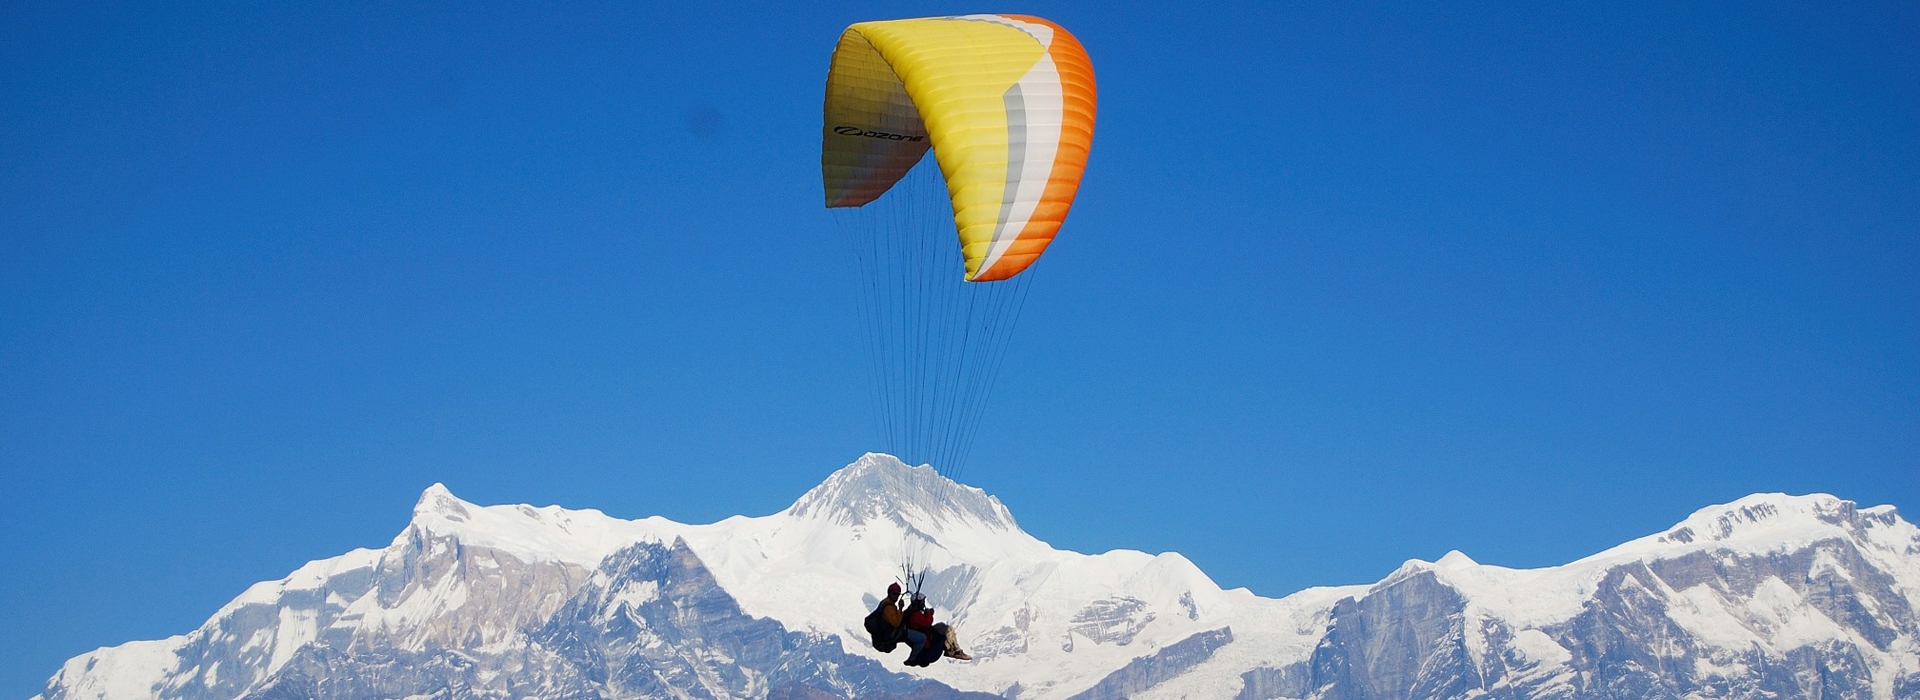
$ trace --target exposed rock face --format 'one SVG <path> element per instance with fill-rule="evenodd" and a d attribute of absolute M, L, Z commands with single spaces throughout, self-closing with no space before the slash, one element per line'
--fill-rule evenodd
<path fill-rule="evenodd" d="M 1702 510 L 1672 528 L 1563 566 L 1524 570 L 1481 565 L 1456 551 L 1434 562 L 1411 561 L 1375 585 L 1311 589 L 1277 600 L 1219 588 L 1177 553 L 1061 553 L 1018 531 L 999 502 L 967 487 L 930 482 L 936 475 L 870 455 L 826 481 L 782 514 L 691 527 L 658 519 L 627 521 L 588 511 L 466 504 L 437 486 L 424 493 L 412 523 L 384 550 L 356 550 L 252 587 L 187 635 L 96 650 L 69 661 L 47 685 L 41 700 L 432 698 L 764 700 L 1016 698 L 1022 700 L 1233 698 L 1237 700 L 1842 698 L 1920 700 L 1920 532 L 1888 506 L 1864 509 L 1830 496 L 1759 495 Z M 925 542 L 941 559 L 926 574 L 976 660 L 908 672 L 867 646 L 857 618 L 876 602 L 869 593 L 895 567 L 901 543 Z M 919 489 L 890 499 L 886 489 Z"/>
<path fill-rule="evenodd" d="M 998 656 L 1024 654 L 1028 649 L 1028 642 L 1033 614 L 1031 608 L 1023 608 L 1015 612 L 1014 624 L 1002 627 L 977 637 L 971 646 L 970 653 L 977 659 L 984 661 Z"/>
<path fill-rule="evenodd" d="M 334 629 L 336 635 L 352 628 L 354 647 L 418 650 L 430 648 L 492 648 L 516 640 L 528 626 L 548 619 L 578 591 L 590 572 L 587 568 L 566 562 L 525 560 L 490 547 L 465 545 L 455 537 L 430 533 L 412 526 L 406 531 L 407 545 L 389 549 L 372 574 L 376 606 L 380 611 L 407 610 L 408 614 L 396 620 L 375 612 L 382 624 L 354 627 L 344 625 Z M 351 623 L 360 617 L 350 613 L 341 622 Z M 415 617 L 423 624 L 405 624 Z M 358 597 L 340 596 L 340 600 L 351 601 Z"/>
<path fill-rule="evenodd" d="M 1866 514 L 1835 498 L 1812 509 L 1838 531 L 1778 547 L 1709 547 L 1672 556 L 1642 557 L 1594 568 L 1594 579 L 1578 610 L 1565 619 L 1534 625 L 1495 616 L 1448 579 L 1456 577 L 1444 566 L 1408 567 L 1361 596 L 1336 603 L 1326 635 L 1305 663 L 1258 667 L 1243 674 L 1239 700 L 1441 698 L 1920 698 L 1920 616 L 1915 616 L 1914 589 L 1894 574 L 1912 572 L 1912 547 L 1868 531 L 1906 525 L 1886 510 Z M 1777 506 L 1761 503 L 1737 508 L 1706 525 L 1677 527 L 1654 542 L 1696 545 L 1727 539 L 1741 524 L 1780 516 Z"/>
<path fill-rule="evenodd" d="M 1894 681 L 1875 694 L 1874 660 L 1892 652 L 1912 660 L 1916 620 L 1910 603 L 1886 574 L 1862 561 L 1854 547 L 1838 541 L 1825 541 L 1795 552 L 1764 556 L 1708 552 L 1616 570 L 1605 578 L 1588 608 L 1572 620 L 1543 630 L 1571 655 L 1566 665 L 1581 672 L 1565 680 L 1577 697 L 1768 697 L 1857 698 L 1887 697 L 1892 687 L 1920 680 L 1913 669 L 1883 668 L 1882 680 Z M 1796 617 L 1839 627 L 1848 638 L 1820 640 L 1790 648 L 1730 647 L 1705 639 L 1676 620 L 1710 613 L 1764 637 L 1792 636 Z M 1773 604 L 1794 601 L 1792 610 Z M 1745 601 L 1766 601 L 1758 606 L 1738 604 Z"/>
<path fill-rule="evenodd" d="M 1343 600 L 1334 607 L 1330 629 L 1308 663 L 1317 686 L 1329 686 L 1329 697 L 1344 697 L 1359 700 L 1418 697 L 1455 697 L 1467 687 L 1481 686 L 1476 667 L 1467 659 L 1462 611 L 1465 601 L 1431 574 L 1424 571 L 1383 585 L 1364 598 Z"/>
<path fill-rule="evenodd" d="M 1137 658 L 1093 687 L 1074 696 L 1069 700 L 1123 700 L 1130 695 L 1150 688 L 1187 671 L 1211 657 L 1216 650 L 1234 640 L 1230 627 L 1198 634 L 1169 646 L 1154 654 Z"/>
<path fill-rule="evenodd" d="M 835 639 L 788 631 L 777 622 L 744 614 L 683 542 L 670 547 L 642 544 L 611 555 L 581 593 L 531 637 L 538 646 L 552 651 L 610 698 L 756 698 L 770 695 L 877 698 L 914 697 L 930 699 L 960 696 L 950 688 L 889 672 L 872 660 L 845 655 Z"/>
<path fill-rule="evenodd" d="M 1156 617 L 1147 610 L 1145 602 L 1135 598 L 1121 596 L 1095 601 L 1075 614 L 1071 619 L 1070 632 L 1097 643 L 1109 643 L 1124 647 Z"/>
<path fill-rule="evenodd" d="M 610 699 L 851 698 L 945 700 L 976 695 L 890 671 L 870 659 L 847 655 L 836 639 L 789 631 L 776 621 L 745 615 L 685 544 L 639 543 L 610 556 L 593 572 L 562 562 L 527 562 L 494 549 L 471 546 L 411 530 L 379 557 L 360 556 L 353 566 L 323 573 L 323 582 L 258 602 L 239 602 L 192 634 L 165 663 L 170 672 L 143 694 L 157 698 L 262 700 L 396 698 L 400 697 Z M 64 671 L 49 683 L 46 700 L 99 697 L 100 692 Z"/>

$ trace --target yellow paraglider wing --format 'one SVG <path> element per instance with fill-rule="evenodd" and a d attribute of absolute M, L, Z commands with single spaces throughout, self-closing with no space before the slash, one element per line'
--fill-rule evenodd
<path fill-rule="evenodd" d="M 1016 15 L 972 15 L 955 17 L 868 22 L 853 25 L 843 33 L 830 69 L 824 111 L 822 167 L 827 207 L 860 207 L 880 197 L 931 149 L 947 181 L 968 281 L 1004 280 L 1018 274 L 1040 256 L 1056 234 L 1076 194 L 1090 147 L 1095 109 L 1095 91 L 1091 65 L 1079 43 L 1062 28 L 1039 18 Z"/>

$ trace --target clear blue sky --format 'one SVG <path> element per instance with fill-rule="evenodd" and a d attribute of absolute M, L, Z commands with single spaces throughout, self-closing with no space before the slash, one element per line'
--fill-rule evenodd
<path fill-rule="evenodd" d="M 862 336 L 818 180 L 819 108 L 828 55 L 841 28 L 856 20 L 982 11 L 1039 13 L 1073 30 L 1094 57 L 1102 98 L 1091 169 L 1062 236 L 1041 263 L 995 407 L 966 478 L 1005 500 L 1028 531 L 1065 549 L 1180 551 L 1226 584 L 1277 597 L 1310 585 L 1375 581 L 1402 562 L 1460 549 L 1486 563 L 1532 567 L 1566 562 L 1753 491 L 1817 492 L 1920 509 L 1920 41 L 1914 3 L 1718 3 L 1274 6 L 851 4 L 832 5 L 379 3 L 344 10 L 289 3 L 111 5 L 14 2 L 0 10 L 0 529 L 0 698 L 29 696 L 63 659 L 95 647 L 186 632 L 249 584 L 397 534 L 420 490 L 437 480 L 477 503 L 534 502 L 696 522 L 773 512 L 878 442 L 866 408 Z"/>

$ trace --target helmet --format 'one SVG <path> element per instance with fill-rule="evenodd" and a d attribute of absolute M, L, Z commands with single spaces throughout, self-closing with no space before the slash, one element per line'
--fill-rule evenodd
<path fill-rule="evenodd" d="M 901 591 L 901 587 L 899 583 L 896 582 L 889 585 L 887 591 L 890 596 L 898 595 Z"/>

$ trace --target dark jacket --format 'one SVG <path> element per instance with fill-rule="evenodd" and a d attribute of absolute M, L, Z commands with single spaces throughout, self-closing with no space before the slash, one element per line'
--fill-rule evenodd
<path fill-rule="evenodd" d="M 889 653 L 895 648 L 902 635 L 903 625 L 906 619 L 905 615 L 899 607 L 898 594 L 892 594 L 883 599 L 864 620 L 864 625 L 871 637 L 874 648 L 884 653 Z"/>

